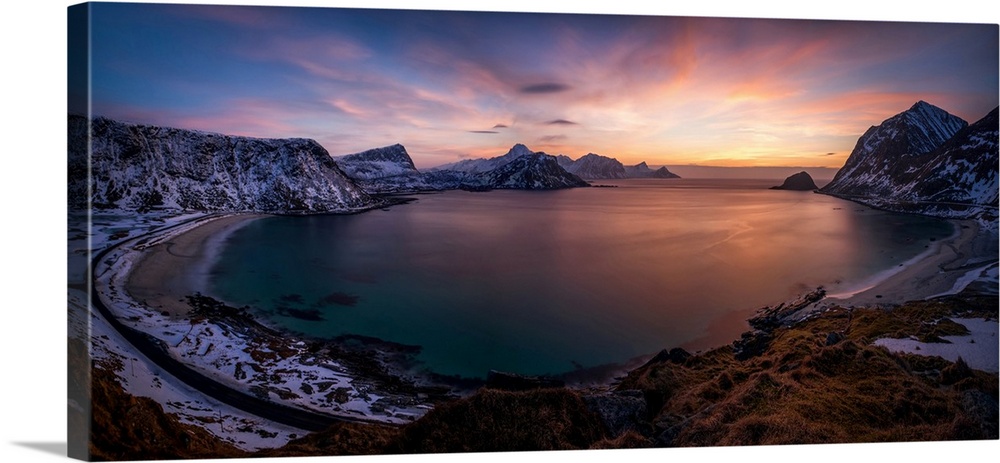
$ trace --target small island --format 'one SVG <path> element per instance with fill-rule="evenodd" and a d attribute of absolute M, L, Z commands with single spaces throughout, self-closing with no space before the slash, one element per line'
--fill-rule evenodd
<path fill-rule="evenodd" d="M 781 186 L 772 186 L 770 189 L 779 190 L 810 191 L 819 189 L 812 178 L 807 172 L 803 171 L 786 178 Z"/>

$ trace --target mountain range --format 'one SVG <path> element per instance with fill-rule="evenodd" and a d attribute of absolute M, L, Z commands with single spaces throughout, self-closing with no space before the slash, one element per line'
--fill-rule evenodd
<path fill-rule="evenodd" d="M 588 153 L 576 160 L 564 155 L 557 156 L 559 164 L 569 172 L 586 179 L 616 179 L 639 178 L 680 178 L 680 176 L 669 171 L 665 166 L 655 170 L 651 169 L 644 161 L 634 166 L 625 166 L 616 159 L 592 153 Z"/>
<path fill-rule="evenodd" d="M 335 158 L 349 176 L 370 193 L 386 193 L 462 189 L 481 191 L 496 189 L 517 189 L 538 190 L 585 187 L 589 184 L 560 166 L 555 157 L 541 152 L 533 152 L 522 144 L 516 144 L 505 154 L 487 159 L 468 159 L 420 172 L 413 167 L 413 163 L 402 144 L 390 146 Z"/>
<path fill-rule="evenodd" d="M 518 143 L 505 154 L 487 159 L 468 159 L 419 172 L 403 145 L 397 144 L 334 158 L 315 141 L 301 138 L 271 139 L 234 136 L 69 115 L 68 191 L 70 207 L 145 211 L 152 209 L 280 212 L 351 212 L 379 206 L 382 202 L 378 194 L 437 190 L 554 189 L 589 186 L 583 178 L 602 179 L 678 177 L 665 167 L 653 171 L 645 162 L 625 167 L 617 159 L 590 153 L 576 160 L 534 151 Z M 956 218 L 998 216 L 998 109 L 972 124 L 922 100 L 912 107 L 866 130 L 833 181 L 817 191 L 888 210 Z"/>

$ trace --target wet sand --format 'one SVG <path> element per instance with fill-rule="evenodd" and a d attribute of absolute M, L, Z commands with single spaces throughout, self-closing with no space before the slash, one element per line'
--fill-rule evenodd
<path fill-rule="evenodd" d="M 266 216 L 257 214 L 239 214 L 207 219 L 202 223 L 188 230 L 178 233 L 144 249 L 141 258 L 132 266 L 125 289 L 133 299 L 151 308 L 175 316 L 184 316 L 190 308 L 183 298 L 204 289 L 208 272 L 219 247 L 228 235 L 251 221 Z"/>

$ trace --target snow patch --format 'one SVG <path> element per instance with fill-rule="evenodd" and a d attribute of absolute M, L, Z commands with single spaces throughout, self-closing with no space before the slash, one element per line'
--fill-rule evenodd
<path fill-rule="evenodd" d="M 947 336 L 941 337 L 948 343 L 926 343 L 911 339 L 900 339 L 884 338 L 874 341 L 875 345 L 885 347 L 891 351 L 927 356 L 938 356 L 955 363 L 960 356 L 971 368 L 996 374 L 1000 368 L 998 364 L 998 320 L 952 318 L 953 321 L 966 327 L 970 334 L 965 336 Z"/>

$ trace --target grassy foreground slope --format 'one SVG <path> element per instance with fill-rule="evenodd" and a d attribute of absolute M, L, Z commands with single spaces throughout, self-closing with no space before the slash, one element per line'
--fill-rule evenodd
<path fill-rule="evenodd" d="M 871 344 L 876 338 L 916 336 L 926 341 L 942 341 L 939 336 L 967 334 L 964 327 L 947 319 L 952 316 L 997 318 L 997 297 L 910 302 L 892 309 L 872 307 L 849 310 L 838 308 L 802 322 L 774 330 L 765 352 L 744 361 L 736 360 L 729 346 L 688 358 L 683 363 L 663 362 L 647 365 L 630 373 L 618 387 L 642 389 L 656 406 L 650 420 L 654 428 L 652 444 L 663 446 L 693 446 L 997 439 L 997 375 L 969 369 L 962 361 L 954 363 L 939 358 L 893 353 Z"/>

